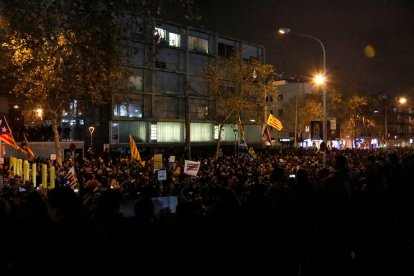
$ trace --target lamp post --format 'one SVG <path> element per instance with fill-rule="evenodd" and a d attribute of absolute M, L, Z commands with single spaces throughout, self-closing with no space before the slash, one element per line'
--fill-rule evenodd
<path fill-rule="evenodd" d="M 93 138 L 93 133 L 95 129 L 92 125 L 91 127 L 89 127 L 90 137 L 90 141 L 91 153 L 93 150 L 93 140 L 92 136 Z"/>
<path fill-rule="evenodd" d="M 234 153 L 236 157 L 237 154 L 237 135 L 238 131 L 235 127 L 233 130 L 234 134 L 234 144 L 235 142 L 234 147 Z"/>
<path fill-rule="evenodd" d="M 398 102 L 400 109 L 400 111 L 399 111 L 401 115 L 400 120 L 401 118 L 401 124 L 400 122 L 399 127 L 400 145 L 402 146 L 404 142 L 405 144 L 406 138 L 404 133 L 408 133 L 408 128 L 406 131 L 405 128 L 405 118 L 404 113 L 405 115 L 404 108 L 404 107 L 407 103 L 407 98 L 403 96 L 398 98 Z M 409 111 L 407 111 L 407 114 L 409 114 Z"/>
<path fill-rule="evenodd" d="M 399 105 L 400 107 L 405 105 L 407 102 L 407 98 L 403 97 L 395 98 L 395 100 L 393 101 L 388 100 L 387 96 L 383 95 L 385 96 L 381 96 L 381 99 L 384 100 L 384 130 L 385 134 L 384 137 L 385 143 L 388 147 L 389 146 L 389 142 L 388 123 L 388 109 L 391 101 L 392 106 Z M 395 143 L 395 138 L 394 140 L 394 145 Z"/>
<path fill-rule="evenodd" d="M 321 75 L 323 78 L 323 83 L 321 83 L 323 92 L 323 142 L 325 146 L 326 147 L 327 139 L 327 125 L 326 104 L 326 79 L 325 81 L 326 75 L 326 54 L 325 47 L 321 40 L 318 38 L 312 35 L 305 34 L 293 32 L 288 28 L 280 28 L 279 31 L 280 34 L 285 35 L 290 34 L 298 36 L 312 39 L 316 41 L 320 44 L 322 50 L 323 58 L 323 67 Z M 323 168 L 326 168 L 326 148 L 325 149 L 323 152 Z"/>

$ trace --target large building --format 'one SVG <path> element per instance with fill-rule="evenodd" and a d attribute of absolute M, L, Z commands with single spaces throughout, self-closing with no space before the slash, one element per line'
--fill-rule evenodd
<path fill-rule="evenodd" d="M 277 98 L 269 99 L 268 104 L 269 112 L 278 118 L 282 123 L 284 127 L 282 131 L 272 130 L 271 134 L 274 139 L 273 144 L 291 147 L 307 146 L 311 145 L 311 142 L 307 141 L 310 136 L 309 125 L 311 120 L 316 118 L 309 118 L 309 121 L 305 122 L 298 120 L 298 112 L 301 108 L 305 94 L 309 94 L 314 92 L 314 85 L 310 83 L 297 78 L 284 78 L 281 76 L 279 80 L 276 81 L 277 91 Z M 295 138 L 295 132 L 296 134 L 296 141 Z"/>
<path fill-rule="evenodd" d="M 209 144 L 214 144 L 217 137 L 217 126 L 212 122 L 206 121 L 209 110 L 210 95 L 209 90 L 209 81 L 205 75 L 204 70 L 211 60 L 219 56 L 228 57 L 237 50 L 241 51 L 244 60 L 259 59 L 261 63 L 265 61 L 265 50 L 263 46 L 209 32 L 167 22 L 156 22 L 154 31 L 156 40 L 149 44 L 143 32 L 137 27 L 131 34 L 131 55 L 128 61 L 128 67 L 133 70 L 127 89 L 114 92 L 111 111 L 107 122 L 101 121 L 99 126 L 92 121 L 98 134 L 101 128 L 103 133 L 101 142 L 112 147 L 128 147 L 130 133 L 141 147 L 170 145 L 177 146 L 185 146 L 187 140 L 193 146 Z M 224 127 L 222 138 L 224 142 L 234 141 L 233 127 Z M 105 133 L 106 126 L 110 130 Z M 186 140 L 187 135 L 191 138 Z"/>
<path fill-rule="evenodd" d="M 263 46 L 178 24 L 162 21 L 154 21 L 153 36 L 148 37 L 147 33 L 142 26 L 134 26 L 130 29 L 129 46 L 124 65 L 132 73 L 125 86 L 112 92 L 112 103 L 83 110 L 74 102 L 62 113 L 61 129 L 67 130 L 66 141 L 84 140 L 86 147 L 92 146 L 95 152 L 100 152 L 106 147 L 123 150 L 129 148 L 129 135 L 131 134 L 140 148 L 184 147 L 190 146 L 214 145 L 218 136 L 218 128 L 215 122 L 207 120 L 211 100 L 209 90 L 209 80 L 205 75 L 204 70 L 209 63 L 218 56 L 228 57 L 236 51 L 240 51 L 245 62 L 254 59 L 265 62 L 265 50 Z M 21 103 L 14 103 L 15 99 L 3 95 L 0 113 L 9 115 L 14 112 L 13 118 L 20 116 L 14 106 L 21 108 Z M 235 139 L 235 125 L 226 125 L 221 136 L 223 143 L 232 144 Z M 260 130 L 249 136 L 251 140 L 259 141 L 261 136 Z M 47 121 L 43 123 L 46 127 L 50 126 Z M 92 127 L 94 132 L 88 132 Z"/>

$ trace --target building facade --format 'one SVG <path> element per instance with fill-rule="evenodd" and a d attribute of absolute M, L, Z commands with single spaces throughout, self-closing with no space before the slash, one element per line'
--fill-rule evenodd
<path fill-rule="evenodd" d="M 186 141 L 193 146 L 209 144 L 213 145 L 218 137 L 218 126 L 213 122 L 206 121 L 210 103 L 209 80 L 205 75 L 204 70 L 213 58 L 220 56 L 228 57 L 237 50 L 241 52 L 244 60 L 257 59 L 264 63 L 265 59 L 265 50 L 263 46 L 228 37 L 213 33 L 171 23 L 159 21 L 155 23 L 154 35 L 155 39 L 152 43 L 148 43 L 144 33 L 138 27 L 131 32 L 131 45 L 126 66 L 132 73 L 124 90 L 114 91 L 110 113 L 107 117 L 107 122 L 101 120 L 97 126 L 93 120 L 89 123 L 94 125 L 97 133 L 102 133 L 102 144 L 108 144 L 112 148 L 129 146 L 129 133 L 133 136 L 139 147 L 186 146 Z M 234 142 L 235 125 L 229 125 L 224 127 L 221 138 L 223 142 Z M 259 130 L 257 135 L 247 135 L 252 140 L 258 140 L 261 135 Z M 109 131 L 105 142 L 106 132 L 102 130 L 108 126 Z"/>
<path fill-rule="evenodd" d="M 301 108 L 304 95 L 312 93 L 314 88 L 313 84 L 293 78 L 279 78 L 281 79 L 275 82 L 277 89 L 276 98 L 268 99 L 268 104 L 269 112 L 279 119 L 284 126 L 281 132 L 272 128 L 271 134 L 273 139 L 274 139 L 273 144 L 291 147 L 308 146 L 302 142 L 310 138 L 310 133 L 309 129 L 310 121 L 314 118 L 309 118 L 309 122 L 303 122 L 298 119 L 298 112 Z M 296 141 L 295 138 L 295 132 L 296 134 Z"/>

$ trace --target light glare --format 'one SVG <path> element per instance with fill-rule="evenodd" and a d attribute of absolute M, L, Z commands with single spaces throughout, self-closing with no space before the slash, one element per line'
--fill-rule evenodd
<path fill-rule="evenodd" d="M 314 79 L 314 83 L 318 85 L 320 85 L 324 84 L 326 80 L 324 75 L 320 74 L 319 74 L 315 76 Z"/>

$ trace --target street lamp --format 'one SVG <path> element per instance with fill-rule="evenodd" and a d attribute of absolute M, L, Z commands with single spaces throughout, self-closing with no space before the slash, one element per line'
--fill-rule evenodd
<path fill-rule="evenodd" d="M 384 125 L 385 131 L 384 129 L 385 134 L 384 137 L 385 143 L 388 147 L 389 142 L 388 123 L 388 108 L 391 101 L 387 99 L 389 98 L 385 95 L 380 98 L 383 100 L 384 100 Z M 393 106 L 396 104 L 400 104 L 398 105 L 403 106 L 407 103 L 407 98 L 403 97 L 399 97 L 401 98 L 395 98 L 395 101 L 393 101 Z M 394 142 L 395 144 L 395 139 Z"/>
<path fill-rule="evenodd" d="M 90 128 L 89 126 L 90 138 L 90 143 L 91 151 L 93 151 L 93 138 L 92 140 L 93 133 L 95 129 L 92 125 Z"/>
<path fill-rule="evenodd" d="M 234 149 L 234 153 L 236 157 L 237 154 L 237 138 L 236 140 L 238 131 L 235 127 L 233 130 L 234 134 L 234 144 L 235 142 Z"/>
<path fill-rule="evenodd" d="M 401 116 L 400 118 L 401 122 L 399 125 L 399 129 L 401 145 L 402 147 L 403 141 L 405 144 L 406 139 L 405 135 L 406 134 L 403 134 L 408 132 L 408 128 L 407 130 L 403 130 L 405 129 L 406 122 L 404 114 L 405 114 L 403 106 L 404 107 L 407 103 L 407 98 L 406 98 L 403 96 L 398 98 L 398 103 L 400 108 L 399 112 L 400 112 Z M 407 111 L 407 115 L 409 116 L 409 111 Z"/>
<path fill-rule="evenodd" d="M 321 75 L 323 82 L 321 82 L 322 87 L 323 91 L 323 142 L 325 146 L 326 147 L 327 139 L 327 126 L 326 105 L 326 54 L 325 47 L 321 40 L 318 38 L 312 35 L 305 34 L 293 32 L 288 28 L 280 28 L 278 32 L 280 33 L 278 34 L 286 35 L 290 34 L 303 37 L 312 39 L 318 42 L 320 45 L 322 49 L 323 59 L 323 69 Z M 326 148 L 325 149 L 323 152 L 323 168 L 326 168 Z"/>

